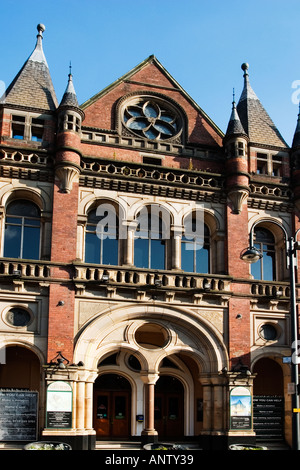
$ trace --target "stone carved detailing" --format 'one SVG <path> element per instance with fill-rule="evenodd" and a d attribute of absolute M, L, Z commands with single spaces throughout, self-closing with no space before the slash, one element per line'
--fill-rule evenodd
<path fill-rule="evenodd" d="M 14 163 L 29 163 L 32 165 L 38 165 L 47 166 L 51 160 L 48 156 L 42 155 L 38 155 L 34 153 L 28 154 L 23 154 L 23 153 L 19 151 L 13 152 L 7 152 L 1 149 L 0 154 L 0 161 L 4 161 Z"/>
<path fill-rule="evenodd" d="M 230 200 L 233 206 L 233 210 L 234 212 L 239 214 L 241 212 L 243 203 L 247 200 L 249 193 L 249 191 L 241 189 L 238 189 L 231 191 L 228 193 L 228 197 Z"/>
<path fill-rule="evenodd" d="M 183 170 L 172 170 L 165 168 L 157 167 L 159 168 L 151 168 L 144 165 L 140 167 L 135 167 L 127 165 L 119 165 L 109 162 L 111 163 L 104 164 L 98 161 L 87 161 L 82 158 L 81 165 L 83 171 L 86 171 L 96 173 L 103 175 L 115 175 L 121 177 L 126 177 L 142 179 L 161 182 L 189 185 L 198 186 L 217 190 L 223 188 L 223 180 L 220 175 L 210 175 L 208 172 L 207 176 L 204 172 L 186 172 Z"/>
<path fill-rule="evenodd" d="M 62 192 L 69 193 L 71 192 L 73 183 L 79 181 L 79 179 L 80 169 L 75 166 L 64 164 L 59 166 L 55 169 L 55 171 L 56 177 L 59 179 L 60 183 L 60 191 Z"/>
<path fill-rule="evenodd" d="M 251 184 L 250 187 L 250 191 L 252 196 L 259 195 L 269 197 L 285 198 L 289 199 L 292 195 L 292 193 L 289 187 L 282 187 L 265 185 Z"/>

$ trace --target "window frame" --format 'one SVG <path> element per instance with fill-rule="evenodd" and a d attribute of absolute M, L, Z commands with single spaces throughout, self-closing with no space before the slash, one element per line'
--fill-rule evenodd
<path fill-rule="evenodd" d="M 42 226 L 41 211 L 38 205 L 32 201 L 27 199 L 14 199 L 8 203 L 5 216 L 4 225 L 3 257 L 7 258 L 22 259 L 39 260 L 41 259 L 42 239 Z M 26 235 L 26 226 L 38 230 L 38 256 L 28 256 L 24 257 L 26 238 L 30 235 Z M 8 236 L 7 227 L 18 227 L 20 230 L 20 238 L 18 242 L 19 256 L 17 257 L 9 255 L 10 254 L 5 252 L 8 248 L 7 244 L 8 242 L 6 237 Z M 15 203 L 21 202 L 19 201 L 28 202 L 37 209 L 39 213 L 39 217 L 30 216 L 22 214 L 22 215 L 9 214 L 9 207 Z M 29 221 L 38 221 L 38 224 L 27 223 Z M 15 219 L 14 221 L 11 219 Z"/>
<path fill-rule="evenodd" d="M 204 240 L 196 238 L 192 239 L 188 239 L 183 235 L 181 238 L 181 268 L 184 272 L 191 272 L 197 274 L 209 274 L 211 271 L 211 235 L 209 227 L 205 222 L 204 225 L 204 232 L 203 234 Z M 189 251 L 193 251 L 193 270 L 187 271 L 183 268 L 183 245 L 193 245 L 194 249 Z M 200 250 L 203 249 L 207 250 L 207 270 L 204 271 L 197 267 L 197 254 L 198 250 L 197 246 L 201 246 Z"/>
<path fill-rule="evenodd" d="M 255 280 L 265 281 L 269 281 L 273 282 L 277 280 L 277 259 L 276 240 L 274 235 L 271 230 L 263 226 L 257 226 L 254 230 L 254 247 L 259 250 L 262 254 L 262 258 L 255 263 L 251 264 L 251 274 Z M 272 261 L 272 274 L 271 279 L 267 278 L 265 274 L 266 268 L 266 256 L 269 252 L 271 254 L 270 258 Z M 257 234 L 260 230 L 260 232 L 264 232 L 270 237 L 269 241 L 266 236 L 266 238 L 257 239 Z M 259 277 L 255 277 L 256 273 L 259 269 Z"/>
<path fill-rule="evenodd" d="M 118 214 L 114 214 L 116 215 L 115 227 L 114 225 L 112 230 L 105 232 L 99 231 L 99 227 L 102 225 L 98 223 L 101 222 L 101 217 L 96 215 L 97 209 L 94 207 L 89 210 L 87 215 L 87 219 L 85 227 L 84 242 L 84 262 L 88 264 L 96 264 L 103 265 L 118 266 L 120 263 L 120 243 L 118 225 L 119 221 Z M 109 240 L 115 240 L 117 243 L 117 264 L 113 263 L 104 263 L 103 255 L 105 250 L 104 244 L 108 237 Z M 93 243 L 98 240 L 99 258 L 92 261 L 87 259 L 87 235 L 92 234 L 95 238 Z M 89 217 L 91 217 L 95 212 L 95 217 L 99 218 L 98 222 L 89 221 Z M 101 234 L 106 233 L 106 237 L 98 237 L 99 232 L 101 236 Z M 111 237 L 108 235 L 113 235 L 116 234 L 116 238 Z M 93 229 L 88 228 L 93 226 Z"/>

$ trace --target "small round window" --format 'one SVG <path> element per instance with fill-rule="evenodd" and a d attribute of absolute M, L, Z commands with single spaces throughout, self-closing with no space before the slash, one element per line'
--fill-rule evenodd
<path fill-rule="evenodd" d="M 167 331 L 164 328 L 156 324 L 146 323 L 139 327 L 136 332 L 135 335 L 136 342 L 141 346 L 147 349 L 152 349 L 161 348 L 165 347 L 169 339 Z"/>
<path fill-rule="evenodd" d="M 265 324 L 261 326 L 259 330 L 259 334 L 264 340 L 268 341 L 272 341 L 276 340 L 278 336 L 278 332 L 276 327 L 274 325 L 270 324 Z"/>
<path fill-rule="evenodd" d="M 166 103 L 162 101 L 157 101 L 153 99 L 137 99 L 131 102 L 123 109 L 123 122 L 128 129 L 138 135 L 151 140 L 164 140 L 172 138 L 178 134 L 181 129 L 180 120 L 178 113 Z"/>
<path fill-rule="evenodd" d="M 17 327 L 24 327 L 26 326 L 30 323 L 31 317 L 30 313 L 26 310 L 21 308 L 15 307 L 17 308 L 11 308 L 6 314 L 6 321 L 11 325 Z"/>

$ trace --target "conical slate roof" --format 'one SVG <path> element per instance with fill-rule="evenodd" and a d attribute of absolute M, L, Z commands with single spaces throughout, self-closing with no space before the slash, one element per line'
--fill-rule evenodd
<path fill-rule="evenodd" d="M 241 65 L 244 72 L 244 87 L 239 101 L 237 105 L 237 111 L 244 129 L 252 143 L 281 147 L 288 147 L 288 146 L 264 108 L 250 85 L 248 70 L 249 67 L 246 63 Z"/>
<path fill-rule="evenodd" d="M 47 62 L 42 47 L 42 34 L 45 29 L 44 25 L 40 24 L 37 27 L 38 31 L 37 40 L 35 48 L 13 81 L 10 85 L 1 99 L 0 102 L 6 104 L 54 111 L 57 107 L 58 104 Z"/>
<path fill-rule="evenodd" d="M 233 97 L 232 110 L 225 137 L 228 137 L 232 135 L 244 135 L 246 134 L 237 111 L 236 106 L 235 100 Z"/>
<path fill-rule="evenodd" d="M 60 105 L 60 107 L 66 106 L 67 107 L 74 107 L 79 108 L 79 106 L 74 86 L 72 74 L 70 72 L 69 76 L 68 83 L 62 99 Z"/>

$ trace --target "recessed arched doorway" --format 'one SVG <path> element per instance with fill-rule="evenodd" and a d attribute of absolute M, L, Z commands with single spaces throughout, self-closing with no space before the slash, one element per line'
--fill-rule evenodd
<path fill-rule="evenodd" d="M 113 373 L 105 373 L 97 378 L 94 385 L 94 428 L 98 439 L 105 438 L 124 438 L 130 436 L 131 398 L 131 386 L 129 382 L 124 376 Z"/>
<path fill-rule="evenodd" d="M 164 438 L 174 438 L 183 437 L 184 433 L 184 389 L 181 381 L 173 376 L 163 375 L 157 380 L 155 387 L 155 394 L 154 415 L 155 429 L 158 433 L 158 436 Z"/>
<path fill-rule="evenodd" d="M 5 363 L 0 365 L 0 388 L 5 389 L 5 388 L 40 391 L 40 362 L 35 353 L 24 347 L 18 346 L 8 346 L 5 351 Z"/>
<path fill-rule="evenodd" d="M 262 358 L 254 365 L 253 372 L 256 376 L 253 387 L 253 426 L 256 433 L 257 440 L 270 441 L 282 440 L 284 437 L 284 381 L 282 368 L 278 362 L 270 358 Z"/>

